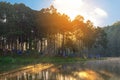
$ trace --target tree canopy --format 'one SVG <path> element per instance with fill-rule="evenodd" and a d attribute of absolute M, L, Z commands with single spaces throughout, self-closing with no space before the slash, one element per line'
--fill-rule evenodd
<path fill-rule="evenodd" d="M 41 53 L 43 53 L 49 55 L 68 55 L 73 53 L 77 53 L 78 54 L 82 52 L 80 51 L 88 50 L 96 46 L 101 45 L 104 49 L 106 45 L 105 43 L 106 39 L 106 35 L 103 29 L 94 26 L 92 22 L 89 20 L 85 22 L 83 16 L 79 15 L 72 21 L 70 19 L 66 14 L 61 14 L 53 7 L 55 6 L 51 6 L 48 8 L 44 8 L 39 11 L 37 11 L 33 10 L 21 3 L 12 5 L 9 3 L 4 2 L 0 2 L 0 46 L 1 49 L 7 49 L 11 51 L 12 49 L 20 50 L 24 51 L 29 49 L 30 50 L 36 50 Z"/>

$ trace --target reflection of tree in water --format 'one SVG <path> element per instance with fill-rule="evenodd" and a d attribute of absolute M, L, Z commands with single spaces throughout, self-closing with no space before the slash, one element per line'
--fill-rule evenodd
<path fill-rule="evenodd" d="M 114 68 L 111 66 L 113 65 L 107 63 L 110 63 L 106 60 L 97 61 L 99 60 L 95 61 L 89 61 L 81 63 L 75 63 L 59 64 L 55 64 L 50 66 L 50 64 L 48 65 L 44 64 L 42 64 L 46 66 L 40 66 L 42 65 L 35 66 L 32 68 L 20 71 L 15 72 L 8 75 L 4 75 L 6 76 L 1 79 L 1 75 L 0 77 L 0 80 L 119 80 L 119 76 L 118 78 L 116 74 L 115 65 L 118 71 L 120 70 L 118 69 L 119 65 L 117 67 L 117 65 L 118 64 L 114 65 Z M 111 61 L 112 64 L 113 64 L 115 63 Z M 115 71 L 115 72 L 113 71 L 112 70 L 114 69 Z M 112 69 L 111 71 L 110 68 Z M 49 67 L 46 67 L 47 66 Z"/>
<path fill-rule="evenodd" d="M 120 61 L 120 58 L 108 58 L 104 60 L 91 61 L 87 61 L 85 66 L 88 66 L 86 67 L 97 72 L 98 73 L 107 80 L 108 79 L 109 80 L 109 78 L 116 77 L 120 75 L 120 67 L 119 63 L 120 65 L 119 59 Z M 117 79 L 116 80 L 119 80 L 119 78 L 115 78 Z M 115 80 L 115 79 L 111 79 L 111 80 Z"/>
<path fill-rule="evenodd" d="M 52 67 L 48 67 L 47 69 L 40 71 L 42 70 L 38 68 L 41 68 L 37 66 L 33 68 L 21 71 L 19 71 L 15 73 L 8 75 L 2 78 L 2 80 L 5 80 L 5 78 L 8 80 L 10 79 L 15 80 L 82 80 L 80 79 L 87 80 L 89 76 L 90 77 L 92 78 L 89 78 L 89 80 L 96 80 L 96 79 L 91 77 L 91 76 L 95 76 L 92 74 L 96 74 L 96 73 L 91 71 L 91 72 L 85 69 L 82 63 L 78 63 L 80 64 L 76 63 L 77 64 L 70 63 L 71 64 L 56 65 Z"/>
<path fill-rule="evenodd" d="M 103 80 L 101 76 L 95 72 L 86 68 L 84 65 L 85 64 L 79 63 L 75 63 L 77 64 L 68 64 L 62 65 L 59 69 L 59 73 L 65 76 L 67 76 L 72 77 L 70 79 L 75 80 Z M 70 80 L 68 79 L 66 79 L 66 80 Z"/>

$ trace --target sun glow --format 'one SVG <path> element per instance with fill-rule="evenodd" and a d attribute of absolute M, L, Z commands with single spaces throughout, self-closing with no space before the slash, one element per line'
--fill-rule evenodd
<path fill-rule="evenodd" d="M 56 8 L 57 8 L 60 13 L 64 13 L 68 15 L 71 19 L 72 21 L 76 16 L 77 15 L 79 14 L 79 9 L 83 4 L 82 0 L 55 0 L 53 3 Z"/>
<path fill-rule="evenodd" d="M 95 72 L 91 70 L 84 70 L 86 71 L 75 72 L 74 74 L 79 76 L 81 78 L 79 79 L 86 80 L 103 80 L 101 76 Z"/>
<path fill-rule="evenodd" d="M 105 11 L 99 7 L 97 6 L 95 6 L 87 2 L 87 0 L 86 1 L 84 0 L 54 0 L 53 3 L 54 7 L 57 8 L 58 12 L 67 14 L 70 18 L 72 20 L 78 15 L 82 15 L 84 17 L 85 21 L 87 20 L 91 20 L 94 24 L 94 25 L 98 26 L 103 20 L 105 18 L 108 16 L 106 11 Z"/>

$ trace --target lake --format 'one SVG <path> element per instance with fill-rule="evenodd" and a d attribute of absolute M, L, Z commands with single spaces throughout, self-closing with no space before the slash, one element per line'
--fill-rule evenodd
<path fill-rule="evenodd" d="M 31 66 L 27 66 L 24 68 L 23 68 L 13 71 L 1 74 L 0 75 L 0 80 L 120 80 L 120 58 L 108 58 L 104 60 L 92 60 L 84 62 L 69 63 L 59 64 L 49 64 L 51 63 L 47 64 L 46 63 L 44 64 L 39 64 Z"/>

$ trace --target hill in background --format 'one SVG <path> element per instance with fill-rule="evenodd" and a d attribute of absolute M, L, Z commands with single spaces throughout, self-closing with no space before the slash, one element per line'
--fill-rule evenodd
<path fill-rule="evenodd" d="M 105 27 L 104 29 L 107 34 L 108 42 L 108 48 L 106 50 L 107 55 L 112 56 L 120 56 L 120 21 L 117 22 L 110 26 Z"/>

